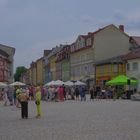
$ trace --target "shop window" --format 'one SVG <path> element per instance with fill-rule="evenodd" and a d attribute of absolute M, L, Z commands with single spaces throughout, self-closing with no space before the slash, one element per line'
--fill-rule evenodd
<path fill-rule="evenodd" d="M 134 62 L 132 66 L 133 70 L 136 71 L 138 70 L 138 63 L 136 62 Z"/>

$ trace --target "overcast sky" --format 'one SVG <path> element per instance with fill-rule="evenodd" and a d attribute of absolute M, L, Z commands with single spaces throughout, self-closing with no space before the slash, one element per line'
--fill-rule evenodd
<path fill-rule="evenodd" d="M 140 0 L 0 0 L 0 44 L 4 44 L 16 48 L 15 61 L 15 67 L 20 66 L 24 66 L 29 67 L 30 63 L 41 57 L 43 54 L 43 50 L 52 48 L 59 44 L 70 43 L 74 42 L 79 34 L 86 34 L 94 31 L 109 24 L 114 24 L 117 26 L 121 24 L 125 25 L 125 32 L 131 35 L 140 35 Z"/>

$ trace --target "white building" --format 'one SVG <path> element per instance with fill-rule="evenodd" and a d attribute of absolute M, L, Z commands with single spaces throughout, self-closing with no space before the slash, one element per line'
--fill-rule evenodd
<path fill-rule="evenodd" d="M 126 75 L 131 78 L 138 80 L 137 91 L 140 92 L 140 48 L 136 49 L 126 55 L 125 58 L 127 60 L 126 69 Z"/>

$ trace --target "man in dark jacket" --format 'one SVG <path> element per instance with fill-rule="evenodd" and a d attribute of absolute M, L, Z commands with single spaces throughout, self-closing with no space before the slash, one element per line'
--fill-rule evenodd
<path fill-rule="evenodd" d="M 18 95 L 18 99 L 20 100 L 21 104 L 21 115 L 22 119 L 26 118 L 27 120 L 28 116 L 28 104 L 29 96 L 27 94 L 25 89 L 22 89 L 21 93 Z"/>

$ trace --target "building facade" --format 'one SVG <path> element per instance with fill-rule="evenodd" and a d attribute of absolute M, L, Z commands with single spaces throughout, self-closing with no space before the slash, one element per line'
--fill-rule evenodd
<path fill-rule="evenodd" d="M 57 80 L 67 81 L 70 80 L 70 45 L 62 45 L 60 46 L 61 48 L 60 47 L 59 52 L 57 52 L 56 57 L 56 76 Z"/>
<path fill-rule="evenodd" d="M 44 57 L 44 64 L 45 62 L 44 67 L 44 83 L 49 83 L 47 82 L 51 81 L 51 76 L 50 67 L 50 63 L 48 57 L 46 57 L 48 56 Z"/>
<path fill-rule="evenodd" d="M 137 90 L 139 93 L 140 91 L 140 48 L 136 49 L 126 55 L 125 56 L 125 60 L 127 60 L 126 69 L 126 75 L 131 78 L 134 79 L 136 79 L 138 81 Z"/>
<path fill-rule="evenodd" d="M 96 62 L 96 84 L 99 85 L 104 86 L 106 82 L 106 81 L 110 80 L 119 75 L 126 75 L 126 65 L 124 59 L 123 61 L 123 56 L 117 56 L 119 57 L 114 57 L 109 59 L 100 61 L 101 62 Z"/>
<path fill-rule="evenodd" d="M 94 36 L 94 58 L 96 62 L 103 60 L 110 59 L 108 58 L 116 57 L 120 55 L 123 55 L 129 52 L 130 47 L 130 43 L 129 41 L 130 37 L 125 33 L 122 25 L 118 28 L 112 24 L 110 25 L 105 27 L 97 31 L 95 35 Z"/>
<path fill-rule="evenodd" d="M 94 51 L 93 46 L 93 35 L 91 34 L 90 34 L 83 36 L 83 35 L 78 37 L 75 43 L 74 42 L 71 46 L 70 65 L 71 73 L 71 80 L 82 80 L 86 82 L 89 80 L 91 81 L 88 81 L 92 84 L 94 84 L 95 72 L 94 62 L 93 51 Z"/>
<path fill-rule="evenodd" d="M 36 79 L 37 81 L 36 80 L 37 84 L 38 85 L 43 85 L 44 83 L 44 60 L 42 56 L 41 58 L 36 61 L 36 77 L 37 75 Z"/>
<path fill-rule="evenodd" d="M 30 77 L 31 80 L 31 85 L 36 86 L 37 86 L 37 67 L 36 62 L 32 62 L 30 65 L 31 72 L 30 70 L 31 74 L 30 72 L 31 78 Z"/>
<path fill-rule="evenodd" d="M 14 77 L 13 70 L 14 60 L 15 48 L 14 48 L 0 44 L 0 82 L 12 83 L 14 81 Z"/>
<path fill-rule="evenodd" d="M 44 63 L 43 68 L 43 74 L 44 84 L 45 84 L 50 81 L 50 65 L 48 57 L 51 52 L 51 50 L 44 50 L 44 54 L 43 59 Z"/>

